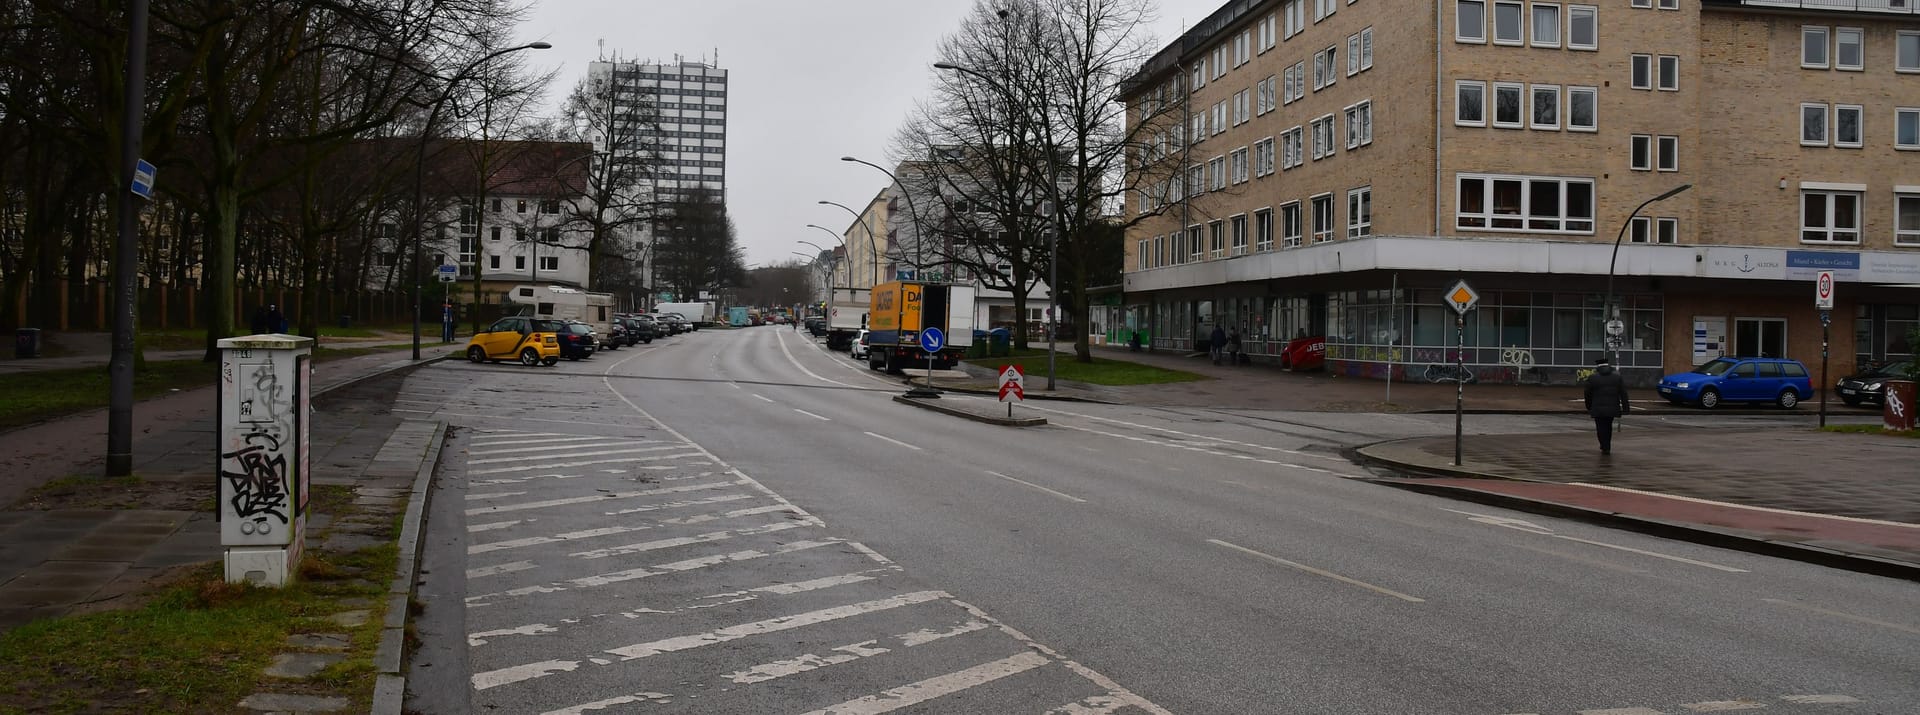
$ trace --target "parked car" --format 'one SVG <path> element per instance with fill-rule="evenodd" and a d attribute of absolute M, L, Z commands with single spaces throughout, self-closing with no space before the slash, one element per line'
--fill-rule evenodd
<path fill-rule="evenodd" d="M 656 324 L 650 317 L 642 315 L 621 315 L 616 318 L 624 325 L 629 346 L 640 343 L 650 344 L 657 335 L 658 331 Z"/>
<path fill-rule="evenodd" d="M 869 333 L 868 329 L 861 329 L 851 342 L 851 346 L 849 352 L 851 358 L 856 359 L 865 359 L 869 357 L 870 350 L 867 341 Z"/>
<path fill-rule="evenodd" d="M 574 361 L 592 357 L 599 345 L 598 337 L 590 326 L 585 323 L 577 321 L 568 321 L 563 324 L 561 331 L 557 333 L 560 357 Z"/>
<path fill-rule="evenodd" d="M 600 337 L 600 350 L 616 350 L 628 344 L 625 327 L 619 320 L 609 320 L 609 333 Z"/>
<path fill-rule="evenodd" d="M 1792 409 L 1802 399 L 1813 394 L 1808 369 L 1800 361 L 1778 358 L 1722 357 L 1713 360 L 1689 372 L 1665 376 L 1658 385 L 1659 394 L 1674 404 L 1695 403 L 1711 410 L 1724 402 L 1772 402 L 1783 408 Z"/>
<path fill-rule="evenodd" d="M 465 354 L 469 361 L 477 363 L 516 359 L 524 365 L 556 365 L 560 358 L 558 333 L 566 327 L 561 322 L 521 316 L 513 316 L 500 319 L 470 338 Z"/>
<path fill-rule="evenodd" d="M 1876 368 L 1866 369 L 1841 379 L 1836 383 L 1836 391 L 1840 398 L 1849 406 L 1857 406 L 1865 402 L 1879 404 L 1884 401 L 1886 381 L 1890 379 L 1905 378 L 1911 368 L 1911 361 L 1890 363 Z"/>
<path fill-rule="evenodd" d="M 675 335 L 691 331 L 692 327 L 683 316 L 676 313 L 660 313 L 655 315 L 657 321 L 666 326 L 670 335 Z"/>

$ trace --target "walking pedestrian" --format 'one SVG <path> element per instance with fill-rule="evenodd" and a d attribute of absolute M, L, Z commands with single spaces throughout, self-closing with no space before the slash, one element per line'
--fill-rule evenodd
<path fill-rule="evenodd" d="M 1585 388 L 1585 404 L 1587 412 L 1594 420 L 1601 454 L 1608 456 L 1611 452 L 1612 436 L 1614 420 L 1626 414 L 1629 408 L 1629 401 L 1623 378 L 1605 358 L 1596 361 L 1596 371 L 1587 381 Z"/>
<path fill-rule="evenodd" d="M 1221 365 L 1222 355 L 1226 347 L 1227 337 L 1223 328 L 1216 324 L 1209 337 L 1209 354 L 1214 365 Z"/>
<path fill-rule="evenodd" d="M 1226 345 L 1230 365 L 1238 365 L 1242 364 L 1241 353 L 1242 355 L 1242 343 L 1240 335 L 1237 329 L 1229 332 Z"/>

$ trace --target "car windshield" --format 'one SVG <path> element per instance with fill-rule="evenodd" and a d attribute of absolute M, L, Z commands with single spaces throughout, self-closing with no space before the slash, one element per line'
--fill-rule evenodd
<path fill-rule="evenodd" d="M 551 320 L 536 320 L 532 322 L 533 329 L 537 332 L 565 332 L 566 328 L 565 324 L 559 321 Z"/>
<path fill-rule="evenodd" d="M 577 335 L 583 335 L 590 334 L 592 331 L 590 327 L 584 324 L 577 324 L 569 324 L 565 326 L 566 332 Z"/>
<path fill-rule="evenodd" d="M 1716 359 L 1696 369 L 1695 372 L 1706 375 L 1718 376 L 1725 373 L 1738 364 L 1736 361 L 1721 359 Z"/>
<path fill-rule="evenodd" d="M 1880 367 L 1872 371 L 1867 375 L 1870 377 L 1903 377 L 1907 375 L 1911 368 L 1911 363 L 1903 361 L 1889 364 Z"/>

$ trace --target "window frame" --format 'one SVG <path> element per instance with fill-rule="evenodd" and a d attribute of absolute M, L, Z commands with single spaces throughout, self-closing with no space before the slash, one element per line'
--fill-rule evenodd
<path fill-rule="evenodd" d="M 1599 8 L 1594 5 L 1584 5 L 1568 4 L 1566 8 L 1567 25 L 1565 37 L 1567 49 L 1582 51 L 1597 51 L 1599 30 L 1598 17 Z M 1592 39 L 1591 43 L 1581 44 L 1575 42 L 1575 15 L 1584 12 L 1590 20 Z"/>
<path fill-rule="evenodd" d="M 1455 15 L 1455 39 L 1456 43 L 1481 44 L 1488 44 L 1488 26 L 1489 17 L 1487 10 L 1489 0 L 1456 0 Z M 1464 8 L 1470 6 L 1477 7 L 1479 14 L 1478 35 L 1463 35 L 1462 30 L 1467 26 L 1461 22 L 1461 13 Z"/>
<path fill-rule="evenodd" d="M 1591 177 L 1551 176 L 1460 172 L 1455 174 L 1455 230 L 1475 232 L 1580 235 L 1594 235 L 1597 224 L 1596 216 L 1571 217 L 1568 209 L 1571 186 L 1585 186 L 1587 207 L 1591 213 L 1597 213 L 1597 181 Z M 1533 215 L 1530 211 L 1534 183 L 1552 182 L 1558 185 L 1557 200 L 1559 211 L 1557 216 Z M 1495 213 L 1493 185 L 1502 181 L 1521 182 L 1519 214 Z M 1469 181 L 1479 181 L 1482 185 L 1483 212 L 1478 213 L 1464 212 L 1461 188 Z M 1532 224 L 1545 221 L 1557 222 L 1560 228 L 1534 228 Z M 1498 227 L 1493 224 L 1500 220 L 1516 221 L 1519 227 Z M 1483 219 L 1482 225 L 1465 225 L 1466 220 Z M 1568 228 L 1569 224 L 1584 223 L 1586 228 Z"/>
<path fill-rule="evenodd" d="M 1801 216 L 1800 243 L 1814 245 L 1856 245 L 1861 243 L 1863 230 L 1862 219 L 1864 212 L 1864 192 L 1847 190 L 1812 189 L 1802 188 L 1799 208 Z M 1837 214 L 1834 210 L 1835 198 L 1843 195 L 1853 197 L 1853 224 L 1851 229 L 1840 229 L 1834 219 Z M 1814 194 L 1825 197 L 1825 214 L 1827 218 L 1827 224 L 1819 227 L 1813 227 L 1808 224 L 1806 207 L 1808 198 Z M 1850 231 L 1853 236 L 1851 240 L 1837 240 L 1832 237 L 1835 233 Z M 1828 235 L 1826 239 L 1808 239 L 1807 233 L 1818 232 Z"/>
<path fill-rule="evenodd" d="M 1455 126 L 1488 127 L 1488 83 L 1483 80 L 1455 80 Z M 1479 117 L 1477 120 L 1467 120 L 1462 118 L 1462 110 L 1467 106 L 1462 100 L 1461 90 L 1468 87 L 1472 87 L 1478 91 L 1477 105 Z"/>
<path fill-rule="evenodd" d="M 1555 3 L 1535 2 L 1528 6 L 1527 18 L 1529 22 L 1529 32 L 1528 45 L 1533 47 L 1550 48 L 1560 48 L 1563 44 L 1561 35 L 1564 16 L 1561 4 Z M 1540 22 L 1540 13 L 1544 10 L 1550 10 L 1553 15 L 1552 29 L 1553 35 L 1550 40 L 1543 41 L 1539 36 Z"/>
<path fill-rule="evenodd" d="M 1334 240 L 1334 234 L 1338 221 L 1337 210 L 1333 203 L 1333 192 L 1327 192 L 1310 196 L 1312 229 L 1310 233 L 1311 239 L 1309 245 L 1316 245 Z M 1321 208 L 1325 205 L 1325 228 L 1321 229 Z"/>
<path fill-rule="evenodd" d="M 1347 42 L 1347 51 L 1345 76 L 1352 77 L 1360 71 L 1359 66 L 1360 49 L 1359 45 L 1360 41 L 1358 32 L 1348 35 Z"/>
<path fill-rule="evenodd" d="M 1653 144 L 1653 134 L 1630 134 L 1629 166 L 1631 171 L 1653 171 L 1655 150 Z"/>
<path fill-rule="evenodd" d="M 1652 221 L 1651 217 L 1635 216 L 1630 219 L 1628 230 L 1627 242 L 1633 244 L 1651 244 L 1654 240 Z"/>
<path fill-rule="evenodd" d="M 1229 228 L 1229 256 L 1234 257 L 1247 255 L 1250 251 L 1250 238 L 1248 228 L 1248 216 L 1245 212 L 1229 216 L 1228 220 Z"/>
<path fill-rule="evenodd" d="M 1865 117 L 1864 107 L 1860 105 L 1848 104 L 1833 104 L 1833 116 L 1830 124 L 1833 146 L 1837 148 L 1863 148 L 1866 130 L 1864 125 Z M 1843 140 L 1841 134 L 1841 113 L 1851 111 L 1856 116 L 1855 136 L 1851 141 Z"/>
<path fill-rule="evenodd" d="M 1567 131 L 1582 132 L 1597 132 L 1599 103 L 1598 102 L 1598 87 L 1569 85 L 1565 89 L 1565 98 L 1563 105 L 1564 124 Z M 1581 94 L 1590 96 L 1590 122 L 1586 124 L 1575 124 L 1574 97 Z"/>
<path fill-rule="evenodd" d="M 1676 217 L 1658 217 L 1656 221 L 1656 228 L 1652 238 L 1656 244 L 1665 245 L 1677 245 L 1679 233 L 1678 225 L 1680 220 Z"/>
<path fill-rule="evenodd" d="M 1831 129 L 1829 116 L 1831 112 L 1831 106 L 1827 103 L 1803 102 L 1799 103 L 1798 139 L 1800 146 L 1817 147 L 1825 147 L 1830 145 L 1831 139 Z M 1820 123 L 1820 131 L 1818 140 L 1808 138 L 1808 116 L 1817 116 Z M 1812 115 L 1808 113 L 1809 108 L 1820 110 Z"/>
<path fill-rule="evenodd" d="M 1864 71 L 1865 37 L 1865 32 L 1863 28 L 1855 27 L 1835 27 L 1832 32 L 1833 42 L 1833 50 L 1831 58 L 1833 69 L 1841 71 Z M 1844 36 L 1851 33 L 1853 37 L 1856 54 L 1856 62 L 1850 65 L 1843 62 L 1843 49 L 1845 45 Z"/>
<path fill-rule="evenodd" d="M 1895 127 L 1894 148 L 1899 151 L 1920 151 L 1920 106 L 1914 107 L 1895 107 Z M 1900 131 L 1903 118 L 1909 118 L 1913 129 L 1912 137 L 1913 141 L 1906 143 L 1901 142 Z"/>
<path fill-rule="evenodd" d="M 1491 36 L 1491 44 L 1505 46 L 1524 46 L 1526 42 L 1528 17 L 1525 4 L 1520 0 L 1493 0 L 1494 11 L 1490 17 L 1492 25 Z M 1501 39 L 1499 18 L 1502 7 L 1507 8 L 1518 8 L 1518 16 L 1515 28 L 1518 32 L 1518 36 L 1512 39 Z"/>
<path fill-rule="evenodd" d="M 1531 104 L 1525 83 L 1515 82 L 1492 82 L 1493 89 L 1492 114 L 1489 119 L 1491 127 L 1509 129 L 1525 129 Z M 1512 121 L 1502 121 L 1499 116 L 1500 109 L 1499 94 L 1504 90 L 1510 90 L 1518 93 L 1517 109 L 1518 117 Z"/>
<path fill-rule="evenodd" d="M 1656 140 L 1656 152 L 1655 166 L 1657 172 L 1679 172 L 1679 139 L 1677 135 L 1657 135 Z"/>
<path fill-rule="evenodd" d="M 1536 84 L 1528 86 L 1527 99 L 1527 121 L 1529 127 L 1536 130 L 1559 131 L 1561 127 L 1561 89 L 1560 85 L 1542 84 Z M 1541 91 L 1546 90 L 1552 99 L 1552 108 L 1553 114 L 1551 123 L 1543 124 L 1539 123 Z"/>
<path fill-rule="evenodd" d="M 1346 238 L 1350 240 L 1372 236 L 1371 223 L 1372 214 L 1371 197 L 1371 185 L 1348 190 L 1348 209 Z M 1358 208 L 1356 211 L 1356 201 L 1358 201 Z"/>
<path fill-rule="evenodd" d="M 1894 193 L 1893 207 L 1894 211 L 1893 222 L 1894 231 L 1893 246 L 1920 246 L 1920 187 L 1898 187 Z M 1914 225 L 1903 228 L 1900 223 L 1902 204 L 1910 201 L 1916 204 L 1916 216 Z M 1910 189 L 1905 191 L 1899 189 Z"/>
<path fill-rule="evenodd" d="M 1678 10 L 1679 8 L 1678 0 L 1659 0 L 1658 5 L 1658 9 L 1663 10 Z"/>
<path fill-rule="evenodd" d="M 1227 256 L 1225 221 L 1221 219 L 1216 219 L 1207 223 L 1207 260 L 1213 260 L 1223 258 Z"/>
<path fill-rule="evenodd" d="M 1920 30 L 1900 30 L 1895 33 L 1894 67 L 1896 73 L 1920 73 Z M 1902 52 L 1904 43 L 1910 42 L 1913 48 L 1912 56 L 1913 64 L 1909 65 L 1903 64 Z"/>
<path fill-rule="evenodd" d="M 1630 57 L 1630 69 L 1629 88 L 1637 90 L 1654 90 L 1656 71 L 1652 54 L 1632 53 Z"/>
<path fill-rule="evenodd" d="M 1373 67 L 1373 27 L 1369 25 L 1361 30 L 1361 53 L 1360 68 L 1363 72 Z"/>
<path fill-rule="evenodd" d="M 1229 154 L 1229 162 L 1230 184 L 1234 185 L 1243 184 L 1250 180 L 1250 146 L 1243 146 L 1233 150 Z"/>
<path fill-rule="evenodd" d="M 1679 91 L 1680 87 L 1679 77 L 1680 69 L 1680 57 L 1673 55 L 1658 55 L 1656 62 L 1656 91 Z"/>
<path fill-rule="evenodd" d="M 1261 253 L 1270 252 L 1275 248 L 1274 231 L 1274 213 L 1272 207 L 1264 207 L 1253 211 L 1254 252 Z"/>
<path fill-rule="evenodd" d="M 1288 249 L 1301 247 L 1304 243 L 1305 235 L 1303 217 L 1303 206 L 1301 201 L 1295 200 L 1280 205 L 1280 221 L 1281 249 Z"/>
<path fill-rule="evenodd" d="M 1816 25 L 1802 25 L 1801 30 L 1801 38 L 1800 67 L 1804 69 L 1829 69 L 1832 63 L 1831 30 L 1830 26 Z M 1814 45 L 1810 41 L 1816 33 L 1819 39 L 1820 57 L 1817 62 L 1809 62 L 1808 57 L 1808 52 Z"/>

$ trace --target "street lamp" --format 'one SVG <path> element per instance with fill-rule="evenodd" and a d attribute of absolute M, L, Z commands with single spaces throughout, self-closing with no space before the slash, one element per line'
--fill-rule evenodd
<path fill-rule="evenodd" d="M 924 271 L 922 249 L 923 240 L 919 214 L 912 198 L 912 192 L 899 179 L 892 171 L 878 165 L 850 156 L 842 156 L 841 161 L 863 164 L 880 171 L 888 176 L 894 184 L 901 187 L 901 193 L 907 200 L 911 216 L 914 234 L 914 271 L 916 279 L 921 279 L 921 273 Z"/>
<path fill-rule="evenodd" d="M 447 81 L 447 86 L 434 102 L 422 130 L 416 160 L 416 181 L 414 203 L 417 234 L 414 238 L 411 266 L 414 280 L 413 293 L 414 304 L 413 317 L 412 360 L 421 360 L 420 314 L 422 309 L 422 288 L 419 272 L 424 234 L 423 206 L 424 202 L 424 165 L 427 145 L 441 110 L 461 82 L 470 78 L 468 74 L 495 58 L 515 52 L 531 49 L 541 50 L 550 49 L 552 45 L 541 40 L 523 45 L 495 51 L 468 64 Z M 478 250 L 476 250 L 475 273 L 479 274 Z M 477 213 L 485 208 L 477 205 L 473 208 Z M 479 244 L 480 238 L 476 232 L 475 243 Z M 475 295 L 476 309 L 479 296 Z"/>
<path fill-rule="evenodd" d="M 833 237 L 840 245 L 842 254 L 848 255 L 848 287 L 852 290 L 854 281 L 853 269 L 850 250 L 841 236 L 830 229 L 813 224 L 807 224 L 807 227 L 814 228 L 822 231 Z M 836 255 L 835 262 L 839 262 L 839 257 Z"/>
<path fill-rule="evenodd" d="M 1639 212 L 1649 205 L 1672 197 L 1693 188 L 1691 184 L 1683 184 L 1647 200 L 1634 209 L 1623 223 L 1617 235 L 1610 260 L 1605 304 L 1603 309 L 1609 320 L 1607 342 L 1609 363 L 1617 360 L 1618 347 L 1622 342 L 1626 326 L 1619 321 L 1619 309 L 1614 291 L 1614 280 L 1618 254 L 1625 232 Z M 1619 333 L 1614 330 L 1617 324 Z"/>
<path fill-rule="evenodd" d="M 878 285 L 877 239 L 868 223 L 861 214 L 846 206 L 832 201 L 820 200 L 818 204 L 835 206 L 847 211 L 863 229 L 869 239 L 870 253 L 870 287 Z M 850 284 L 851 280 L 851 266 L 850 268 Z"/>

